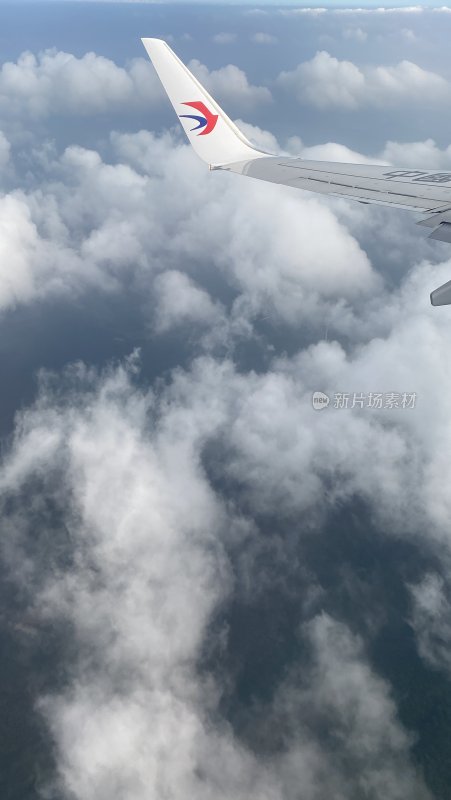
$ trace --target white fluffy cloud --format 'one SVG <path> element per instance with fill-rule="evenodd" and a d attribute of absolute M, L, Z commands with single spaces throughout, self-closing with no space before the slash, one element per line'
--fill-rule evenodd
<path fill-rule="evenodd" d="M 0 304 L 4 309 L 16 303 L 19 299 L 26 302 L 38 292 L 38 283 L 33 268 L 34 257 L 39 243 L 36 229 L 32 222 L 26 205 L 12 197 L 3 197 L 0 202 L 0 261 L 1 265 L 0 292 Z"/>
<path fill-rule="evenodd" d="M 372 157 L 366 156 L 343 145 L 335 142 L 331 142 L 310 146 L 306 146 L 298 136 L 292 136 L 288 138 L 283 147 L 272 133 L 238 119 L 236 123 L 250 141 L 258 147 L 270 153 L 276 154 L 284 152 L 288 155 L 299 156 L 305 159 L 334 161 L 344 163 L 374 164 L 392 163 L 388 157 L 391 143 L 387 143 L 386 152 Z M 400 149 L 404 146 L 399 144 Z"/>
<path fill-rule="evenodd" d="M 311 195 L 207 171 L 186 146 L 167 133 L 160 138 L 143 131 L 136 134 L 112 134 L 109 163 L 94 151 L 72 146 L 60 156 L 50 150 L 35 151 L 36 163 L 44 170 L 40 190 L 17 191 L 3 197 L 0 204 L 2 262 L 0 268 L 0 309 L 59 294 L 77 296 L 89 286 L 118 292 L 124 284 L 139 287 L 150 311 L 156 290 L 164 301 L 157 326 L 180 325 L 170 309 L 169 277 L 154 283 L 156 277 L 168 270 L 184 292 L 174 292 L 172 309 L 182 311 L 186 289 L 185 325 L 195 314 L 197 291 L 204 292 L 202 270 L 207 268 L 227 283 L 234 295 L 233 312 L 228 324 L 217 327 L 225 337 L 227 329 L 244 332 L 261 315 L 296 327 L 300 323 L 317 325 L 326 318 L 331 329 L 348 333 L 359 324 L 362 298 L 382 292 L 381 282 L 350 230 L 360 236 L 373 223 L 377 237 L 387 238 L 387 253 L 391 253 L 390 224 L 380 230 L 380 215 L 357 207 L 318 200 Z M 378 160 L 403 165 L 445 166 L 450 155 L 431 142 L 406 145 L 402 160 L 402 146 L 390 142 Z M 285 149 L 304 157 L 363 162 L 372 160 L 335 143 L 306 148 L 300 140 L 290 139 Z M 277 140 L 269 132 L 241 123 L 244 132 L 266 149 L 279 152 Z M 212 311 L 207 312 L 208 293 L 197 308 L 204 321 Z M 406 218 L 404 240 L 415 235 L 411 220 Z M 180 262 L 189 277 L 181 278 Z"/>
<path fill-rule="evenodd" d="M 0 69 L 0 114 L 21 116 L 25 114 L 39 118 L 57 114 L 84 115 L 110 112 L 125 107 L 135 107 L 144 102 L 152 105 L 163 97 L 161 86 L 149 61 L 143 58 L 134 59 L 126 68 L 119 67 L 111 60 L 91 52 L 80 58 L 68 53 L 48 50 L 37 56 L 29 52 L 23 53 L 17 62 L 5 62 Z"/>
<path fill-rule="evenodd" d="M 207 67 L 194 58 L 188 65 L 192 72 L 214 97 L 224 103 L 232 103 L 237 106 L 241 106 L 247 109 L 261 103 L 269 103 L 272 99 L 271 91 L 266 87 L 250 84 L 244 71 L 236 66 L 231 64 L 216 70 L 209 71 Z"/>
<path fill-rule="evenodd" d="M 149 59 L 144 57 L 136 57 L 124 67 L 119 67 L 111 60 L 91 52 L 79 58 L 69 53 L 47 50 L 36 55 L 30 52 L 23 53 L 16 62 L 6 62 L 0 68 L 0 115 L 10 121 L 15 117 L 30 116 L 37 119 L 60 115 L 89 115 L 111 113 L 127 109 L 135 110 L 154 106 L 162 101 L 165 95 L 160 82 Z M 250 84 L 245 73 L 233 64 L 211 71 L 195 59 L 190 64 L 190 68 L 208 88 L 224 102 L 247 106 L 271 101 L 271 94 L 268 88 Z M 218 34 L 222 43 L 228 34 Z"/>
<path fill-rule="evenodd" d="M 340 107 L 352 110 L 365 106 L 375 106 L 379 107 L 392 106 L 402 102 L 423 102 L 448 101 L 451 96 L 451 87 L 448 81 L 439 75 L 425 70 L 412 62 L 405 60 L 392 67 L 383 66 L 360 68 L 351 61 L 339 60 L 325 51 L 319 51 L 311 60 L 298 65 L 295 70 L 281 73 L 277 79 L 278 85 L 294 94 L 301 103 L 309 104 L 321 109 L 332 107 Z"/>
<path fill-rule="evenodd" d="M 186 145 L 181 145 L 168 135 L 159 138 L 145 132 L 134 135 L 113 135 L 113 163 L 105 163 L 98 153 L 74 146 L 47 164 L 47 175 L 38 191 L 22 192 L 3 198 L 4 227 L 1 243 L 4 255 L 0 269 L 1 307 L 6 308 L 50 295 L 79 293 L 94 285 L 110 292 L 132 281 L 152 297 L 154 277 L 168 269 L 173 277 L 160 280 L 157 286 L 165 308 L 163 328 L 176 318 L 169 313 L 169 288 L 171 279 L 179 287 L 183 280 L 186 292 L 174 292 L 172 307 L 183 311 L 182 293 L 192 314 L 202 291 L 181 276 L 178 266 L 182 261 L 196 283 L 196 272 L 209 265 L 230 286 L 236 296 L 234 318 L 254 319 L 257 314 L 270 313 L 290 324 L 314 319 L 324 304 L 342 308 L 343 298 L 352 304 L 378 287 L 378 280 L 365 253 L 331 211 L 315 199 L 269 185 L 260 185 L 257 194 L 253 182 L 242 182 L 234 176 L 208 172 Z M 15 259 L 21 267 L 12 271 L 7 265 Z M 200 305 L 205 313 L 209 298 L 204 295 Z"/>
<path fill-rule="evenodd" d="M 161 332 L 190 322 L 209 325 L 216 325 L 221 323 L 223 315 L 221 307 L 214 303 L 208 293 L 194 284 L 185 274 L 174 270 L 168 270 L 157 277 L 155 282 L 157 315 L 156 324 L 157 330 Z"/>
<path fill-rule="evenodd" d="M 421 169 L 423 166 L 428 169 L 451 169 L 451 145 L 442 150 L 437 145 L 432 138 L 422 142 L 406 142 L 402 143 L 389 141 L 386 145 L 383 152 L 382 157 L 390 163 L 413 168 Z"/>
<path fill-rule="evenodd" d="M 382 151 L 371 156 L 352 150 L 344 145 L 336 142 L 328 142 L 307 147 L 298 136 L 289 137 L 283 147 L 274 135 L 267 131 L 238 119 L 237 124 L 247 137 L 258 147 L 269 152 L 276 153 L 285 152 L 289 154 L 311 160 L 324 160 L 345 163 L 374 164 L 387 164 L 418 169 L 423 167 L 427 169 L 451 169 L 451 145 L 441 149 L 433 139 L 415 142 L 402 142 L 388 141 Z"/>
<path fill-rule="evenodd" d="M 64 225 L 58 217 L 51 202 L 46 206 L 49 216 L 45 223 L 54 235 L 57 231 L 59 236 L 40 235 L 29 204 L 31 199 L 17 193 L 0 197 L 0 310 L 6 310 L 21 304 L 27 304 L 38 299 L 55 294 L 77 292 L 80 285 L 86 285 L 97 280 L 95 268 L 91 275 L 87 274 L 86 266 L 75 251 L 64 245 Z"/>

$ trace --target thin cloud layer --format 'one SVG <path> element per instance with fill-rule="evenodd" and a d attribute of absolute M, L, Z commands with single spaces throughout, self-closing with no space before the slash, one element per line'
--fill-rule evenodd
<path fill-rule="evenodd" d="M 352 7 L 344 8 L 322 7 L 309 7 L 289 9 L 283 9 L 280 13 L 291 15 L 308 15 L 317 16 L 325 14 L 338 15 L 371 15 L 394 15 L 399 14 L 414 15 L 426 13 L 430 11 L 444 13 L 450 11 L 449 7 L 445 7 L 429 9 L 423 5 L 411 6 L 366 8 Z"/>

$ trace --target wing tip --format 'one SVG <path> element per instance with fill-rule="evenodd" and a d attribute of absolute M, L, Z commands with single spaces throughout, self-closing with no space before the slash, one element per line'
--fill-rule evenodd
<path fill-rule="evenodd" d="M 150 55 L 152 48 L 159 48 L 164 47 L 169 48 L 168 43 L 164 40 L 159 38 L 151 37 L 141 37 L 141 41 L 143 45 L 149 54 Z"/>

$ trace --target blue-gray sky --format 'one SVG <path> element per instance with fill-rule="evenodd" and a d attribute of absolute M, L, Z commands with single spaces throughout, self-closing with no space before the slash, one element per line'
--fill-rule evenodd
<path fill-rule="evenodd" d="M 299 7 L 321 7 L 333 9 L 354 8 L 366 8 L 371 9 L 379 7 L 392 8 L 408 7 L 437 8 L 445 6 L 449 6 L 449 3 L 439 3 L 430 1 L 415 4 L 410 0 L 394 0 L 391 2 L 362 2 L 358 0 L 345 4 L 336 0 L 326 0 L 323 2 L 315 4 L 303 3 L 292 1 L 284 3 L 284 7 L 288 7 L 292 6 Z M 130 4 L 159 5 L 168 6 L 176 4 L 182 4 L 188 6 L 192 6 L 193 4 L 184 0 L 177 0 L 170 2 L 163 0 L 159 3 L 152 2 L 152 0 L 47 0 L 47 2 L 60 3 L 69 3 L 80 2 L 87 3 L 91 2 L 97 5 L 101 3 L 126 5 Z M 230 0 L 228 3 L 223 0 L 212 0 L 208 4 L 199 0 L 202 5 L 239 6 L 246 6 L 250 8 L 255 6 L 249 2 L 241 2 L 238 0 Z M 269 6 L 280 7 L 280 5 L 272 0 L 263 0 L 258 6 Z M 41 0 L 18 0 L 29 4 L 43 5 Z M 14 5 L 10 0 L 0 0 L 0 3 Z"/>
<path fill-rule="evenodd" d="M 443 9 L 338 9 L 56 2 L 0 5 L 0 266 L 1 594 L 5 611 L 0 621 L 4 747 L 0 750 L 2 793 L 13 798 L 248 800 L 324 800 L 447 799 L 451 768 L 447 749 L 451 701 L 450 556 L 449 309 L 429 306 L 429 291 L 451 278 L 451 250 L 430 240 L 410 215 L 317 197 L 208 170 L 192 154 L 140 42 L 140 36 L 164 37 L 250 137 L 267 148 L 314 158 L 380 162 L 415 168 L 451 169 L 450 10 Z M 328 392 L 332 404 L 320 413 L 311 406 L 313 391 Z M 415 398 L 414 408 L 401 408 L 402 393 Z M 385 400 L 381 409 L 367 401 L 379 393 Z M 332 407 L 345 392 L 349 408 Z"/>

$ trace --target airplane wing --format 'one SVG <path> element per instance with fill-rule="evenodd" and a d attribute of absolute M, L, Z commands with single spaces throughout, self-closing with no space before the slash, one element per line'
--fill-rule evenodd
<path fill-rule="evenodd" d="M 396 169 L 388 166 L 355 164 L 307 160 L 268 153 L 255 148 L 165 42 L 159 39 L 143 38 L 143 43 L 194 150 L 213 170 L 224 170 L 271 182 L 318 193 L 351 199 L 367 204 L 374 204 L 419 212 L 424 216 L 417 224 L 431 229 L 430 238 L 451 243 L 451 171 L 445 171 Z M 451 304 L 451 282 L 431 293 L 432 305 Z"/>

